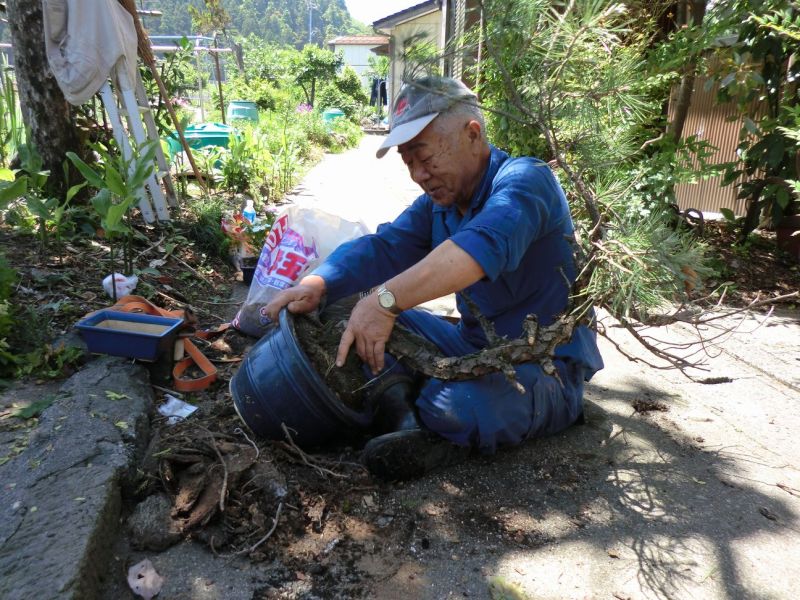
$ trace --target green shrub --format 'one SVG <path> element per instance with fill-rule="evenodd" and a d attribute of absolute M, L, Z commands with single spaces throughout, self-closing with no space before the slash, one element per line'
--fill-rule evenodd
<path fill-rule="evenodd" d="M 363 133 L 360 126 L 347 119 L 340 118 L 333 121 L 330 126 L 329 143 L 329 148 L 332 153 L 340 152 L 357 146 L 363 136 Z"/>
<path fill-rule="evenodd" d="M 251 79 L 247 81 L 240 75 L 234 75 L 223 87 L 224 96 L 227 102 L 234 100 L 242 100 L 255 102 L 260 111 L 272 111 L 279 110 L 284 106 L 292 103 L 295 99 L 289 90 L 279 88 L 269 81 L 264 79 Z M 219 106 L 218 94 L 215 94 L 215 104 Z"/>
<path fill-rule="evenodd" d="M 302 137 L 307 140 L 311 145 L 328 149 L 330 142 L 330 136 L 327 128 L 321 116 L 320 112 L 315 111 L 307 113 L 300 114 L 298 120 L 298 124 L 302 133 Z"/>
<path fill-rule="evenodd" d="M 210 255 L 226 258 L 229 251 L 230 239 L 221 231 L 221 221 L 228 208 L 224 199 L 218 196 L 207 196 L 193 201 L 187 206 L 191 217 L 188 221 L 187 235 L 197 246 L 200 250 Z"/>
<path fill-rule="evenodd" d="M 353 120 L 357 119 L 360 108 L 368 104 L 369 100 L 361 84 L 360 78 L 351 68 L 347 67 L 335 79 L 321 86 L 317 96 L 317 107 L 322 111 L 328 108 L 340 108 L 348 118 Z"/>
<path fill-rule="evenodd" d="M 244 192 L 249 188 L 253 175 L 254 158 L 249 138 L 243 135 L 230 135 L 228 147 L 221 157 L 221 167 L 222 185 L 225 190 L 236 192 Z"/>

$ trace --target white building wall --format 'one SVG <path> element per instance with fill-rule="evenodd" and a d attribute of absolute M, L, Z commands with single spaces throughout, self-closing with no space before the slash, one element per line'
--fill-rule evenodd
<path fill-rule="evenodd" d="M 362 84 L 367 91 L 370 89 L 371 81 L 367 78 L 366 73 L 369 68 L 369 56 L 375 56 L 370 49 L 378 46 L 358 45 L 344 45 L 334 44 L 334 52 L 342 51 L 344 60 L 344 64 L 351 67 L 361 78 Z"/>
<path fill-rule="evenodd" d="M 441 50 L 443 46 L 442 33 L 442 11 L 436 11 L 401 24 L 391 29 L 392 40 L 391 45 L 392 60 L 387 87 L 387 92 L 390 106 L 392 106 L 396 97 L 400 90 L 405 69 L 403 58 L 404 46 L 404 41 L 416 36 L 424 35 L 424 41 L 431 43 Z"/>

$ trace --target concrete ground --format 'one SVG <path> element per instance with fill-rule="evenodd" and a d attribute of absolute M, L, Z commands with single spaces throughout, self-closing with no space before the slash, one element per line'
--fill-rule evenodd
<path fill-rule="evenodd" d="M 345 529 L 330 527 L 297 542 L 310 563 L 305 570 L 287 574 L 283 566 L 217 558 L 199 545 L 184 542 L 163 553 L 128 553 L 121 538 L 120 498 L 148 436 L 147 414 L 153 402 L 145 370 L 122 360 L 104 359 L 77 374 L 59 390 L 45 390 L 53 399 L 21 446 L 18 435 L 0 435 L 0 551 L 0 599 L 133 598 L 122 576 L 130 563 L 148 557 L 166 581 L 160 597 L 217 600 L 334 597 L 313 593 L 314 578 L 331 558 L 356 544 L 364 551 L 355 559 L 338 563 L 358 571 L 360 593 L 344 597 L 391 599 L 492 598 L 633 600 L 659 598 L 794 600 L 800 596 L 797 561 L 800 556 L 800 447 L 795 440 L 800 424 L 800 326 L 796 310 L 734 323 L 740 332 L 710 350 L 709 371 L 698 376 L 718 378 L 716 384 L 693 382 L 674 371 L 654 369 L 629 360 L 611 343 L 600 341 L 606 366 L 587 387 L 586 425 L 573 427 L 562 434 L 476 459 L 407 484 L 382 486 L 364 493 L 363 504 L 340 518 Z M 374 159 L 380 137 L 367 136 L 359 149 L 327 157 L 311 171 L 291 199 L 354 219 L 361 219 L 371 228 L 395 216 L 418 195 L 397 155 Z M 615 343 L 625 352 L 642 355 L 635 342 L 606 322 Z M 677 326 L 657 333 L 682 344 L 690 340 L 688 328 Z M 0 398 L 0 410 L 24 398 L 32 390 L 18 389 Z M 451 298 L 431 304 L 436 310 L 453 313 Z"/>

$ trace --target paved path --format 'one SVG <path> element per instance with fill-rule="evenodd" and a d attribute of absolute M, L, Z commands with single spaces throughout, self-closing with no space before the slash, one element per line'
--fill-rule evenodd
<path fill-rule="evenodd" d="M 391 151 L 382 159 L 377 159 L 374 154 L 385 136 L 366 135 L 357 149 L 336 155 L 328 155 L 310 171 L 288 199 L 300 205 L 318 208 L 353 221 L 361 220 L 373 232 L 379 224 L 392 220 L 404 210 L 421 192 L 420 188 L 412 182 L 397 152 Z"/>

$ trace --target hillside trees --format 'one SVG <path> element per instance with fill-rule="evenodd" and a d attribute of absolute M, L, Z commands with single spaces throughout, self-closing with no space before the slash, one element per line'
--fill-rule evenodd
<path fill-rule="evenodd" d="M 292 45 L 298 48 L 309 42 L 308 17 L 308 5 L 307 1 L 285 0 L 219 0 L 216 4 L 230 15 L 230 29 L 243 37 L 254 35 L 269 42 Z M 337 35 L 352 33 L 366 33 L 361 25 L 352 20 L 343 0 L 314 0 L 312 11 L 312 21 L 311 42 L 318 45 Z M 199 5 L 192 0 L 159 0 L 158 8 L 163 14 L 162 18 L 146 23 L 151 34 L 185 34 L 194 33 L 188 7 Z"/>

